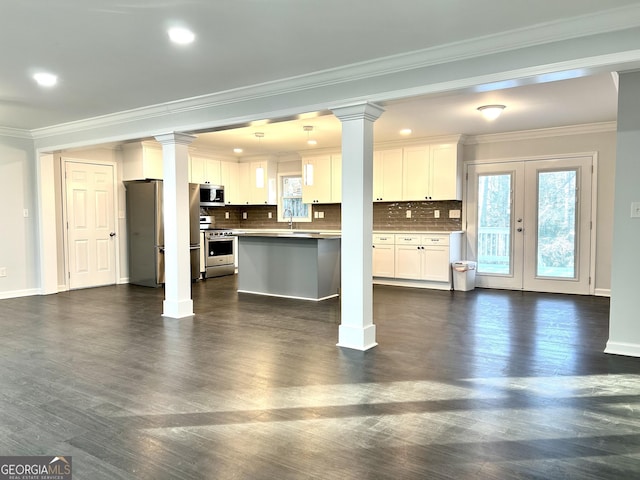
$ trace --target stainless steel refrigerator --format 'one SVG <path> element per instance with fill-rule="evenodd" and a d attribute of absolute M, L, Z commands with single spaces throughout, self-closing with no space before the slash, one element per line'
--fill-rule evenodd
<path fill-rule="evenodd" d="M 165 283 L 164 254 L 163 195 L 163 186 L 161 180 L 124 181 L 126 192 L 126 213 L 127 217 L 129 272 L 129 283 L 143 286 L 158 287 Z M 200 276 L 200 243 L 199 208 L 200 197 L 198 184 L 189 184 L 190 251 L 191 276 L 192 280 L 197 280 Z"/>

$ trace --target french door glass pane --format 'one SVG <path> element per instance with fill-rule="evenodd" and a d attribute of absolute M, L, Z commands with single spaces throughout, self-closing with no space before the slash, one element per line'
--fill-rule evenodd
<path fill-rule="evenodd" d="M 560 171 L 538 172 L 538 201 L 537 258 L 536 275 L 545 277 L 576 278 L 575 264 L 576 256 L 576 216 L 577 194 L 576 186 L 577 178 L 576 169 L 567 171 Z"/>
<path fill-rule="evenodd" d="M 503 274 L 508 275 L 512 272 L 511 263 L 511 190 L 512 174 L 498 174 L 494 175 L 478 175 L 478 210 L 477 214 L 478 234 L 478 252 L 477 256 L 478 264 L 477 269 L 478 273 Z"/>

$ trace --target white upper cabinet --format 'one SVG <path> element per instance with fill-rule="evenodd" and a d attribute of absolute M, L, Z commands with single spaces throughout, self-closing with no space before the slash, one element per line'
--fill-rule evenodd
<path fill-rule="evenodd" d="M 273 205 L 277 204 L 277 183 L 276 179 L 277 165 L 274 160 L 268 159 L 268 160 L 248 162 L 238 164 L 238 178 L 239 190 L 238 192 L 239 204 L 246 204 L 261 205 L 268 204 Z"/>
<path fill-rule="evenodd" d="M 402 200 L 403 149 L 394 149 L 392 150 L 382 150 L 374 152 L 373 161 L 373 200 L 378 202 L 383 201 L 397 201 Z"/>
<path fill-rule="evenodd" d="M 331 203 L 331 155 L 317 155 L 317 156 L 302 157 L 303 186 L 302 193 L 303 203 Z"/>
<path fill-rule="evenodd" d="M 404 148 L 403 167 L 403 182 L 402 201 L 433 200 L 461 200 L 462 193 L 461 188 L 459 149 L 457 144 L 444 144 L 440 145 L 425 145 L 408 147 Z"/>
<path fill-rule="evenodd" d="M 218 159 L 196 155 L 190 155 L 190 179 L 191 183 L 219 185 L 221 184 L 221 161 Z"/>
<path fill-rule="evenodd" d="M 302 158 L 303 186 L 303 202 L 324 204 L 331 203 L 339 203 L 341 200 L 341 156 L 338 154 L 328 155 L 330 154 L 320 155 L 306 156 Z"/>
<path fill-rule="evenodd" d="M 431 145 L 430 153 L 431 161 L 431 179 L 432 197 L 436 200 L 462 200 L 461 154 L 457 144 L 445 144 L 441 145 Z"/>
<path fill-rule="evenodd" d="M 136 143 L 128 143 L 123 146 L 123 180 L 163 179 L 163 157 L 161 145 L 148 142 L 138 142 Z"/>
<path fill-rule="evenodd" d="M 240 204 L 239 178 L 239 163 L 222 161 L 220 164 L 220 184 L 224 187 L 225 203 L 228 204 Z"/>

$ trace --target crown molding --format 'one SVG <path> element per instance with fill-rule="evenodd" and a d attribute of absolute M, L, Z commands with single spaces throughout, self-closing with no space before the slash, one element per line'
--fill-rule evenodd
<path fill-rule="evenodd" d="M 32 134 L 29 130 L 18 129 L 6 127 L 0 127 L 0 136 L 9 137 L 28 139 L 32 139 L 34 138 Z"/>
<path fill-rule="evenodd" d="M 311 89 L 324 87 L 447 63 L 566 40 L 632 28 L 640 26 L 640 3 L 587 15 L 544 23 L 528 27 L 416 51 L 408 52 L 335 68 L 239 88 L 174 101 L 31 130 L 34 139 L 38 139 L 116 125 L 128 122 L 140 121 L 222 106 L 233 103 L 250 101 L 277 95 L 284 95 Z M 625 60 L 626 55 L 595 56 L 593 62 L 610 64 Z M 448 87 L 468 87 L 467 82 L 452 82 Z M 419 93 L 410 89 L 401 93 L 405 96 Z M 367 101 L 379 101 L 384 99 L 368 98 Z M 421 93 L 430 93 L 426 86 Z M 195 130 L 198 126 L 191 126 L 190 130 Z M 201 128 L 212 127 L 209 123 Z M 349 99 L 356 102 L 364 99 Z M 556 67 L 568 67 L 563 64 Z"/>
<path fill-rule="evenodd" d="M 467 136 L 463 141 L 464 145 L 470 145 L 491 143 L 516 141 L 545 138 L 573 135 L 591 134 L 616 131 L 617 122 L 613 121 L 611 122 L 602 122 L 589 124 L 555 127 L 491 134 L 471 136 Z"/>

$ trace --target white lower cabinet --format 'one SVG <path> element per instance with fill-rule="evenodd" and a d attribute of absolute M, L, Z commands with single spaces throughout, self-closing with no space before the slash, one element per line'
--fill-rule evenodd
<path fill-rule="evenodd" d="M 449 236 L 440 235 L 442 236 L 423 236 L 422 241 L 421 259 L 422 263 L 422 274 L 421 279 L 435 281 L 448 282 L 451 277 L 451 259 L 449 243 Z"/>
<path fill-rule="evenodd" d="M 395 256 L 395 278 L 418 280 L 422 280 L 422 269 L 423 259 L 420 242 L 421 237 L 418 235 L 396 235 Z"/>
<path fill-rule="evenodd" d="M 382 283 L 430 288 L 451 289 L 451 262 L 460 260 L 461 248 L 461 232 L 434 234 L 373 234 L 373 275 L 376 279 L 376 283 Z"/>
<path fill-rule="evenodd" d="M 395 251 L 396 255 L 396 278 L 448 282 L 451 276 L 449 238 L 448 234 L 444 235 L 396 235 Z"/>
<path fill-rule="evenodd" d="M 392 233 L 391 235 L 373 235 L 373 249 L 372 272 L 374 277 L 384 277 L 393 278 L 395 275 L 395 237 Z"/>

